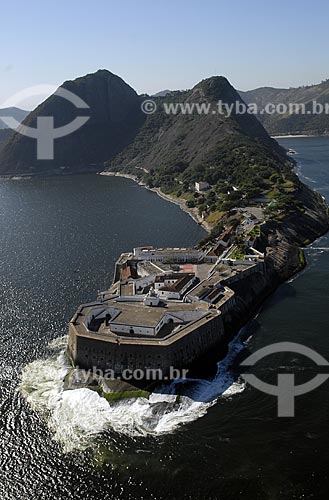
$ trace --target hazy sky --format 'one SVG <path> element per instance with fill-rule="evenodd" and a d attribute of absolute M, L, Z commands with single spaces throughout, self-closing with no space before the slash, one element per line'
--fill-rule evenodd
<path fill-rule="evenodd" d="M 180 89 L 189 88 L 205 77 L 222 74 L 226 76 L 236 88 L 244 90 L 266 85 L 284 87 L 315 83 L 329 77 L 329 0 L 229 0 L 93 0 L 59 0 L 52 2 L 45 0 L 27 0 L 5 1 L 0 2 L 1 25 L 0 36 L 0 108 L 6 98 L 27 87 L 42 84 L 58 84 L 104 67 L 119 75 L 140 93 L 153 93 L 163 89 Z"/>

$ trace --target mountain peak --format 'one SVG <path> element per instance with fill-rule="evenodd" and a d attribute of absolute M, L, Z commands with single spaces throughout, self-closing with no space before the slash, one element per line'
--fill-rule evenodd
<path fill-rule="evenodd" d="M 227 79 L 226 77 L 222 76 L 213 76 L 199 82 L 198 84 L 194 86 L 192 90 L 192 94 L 194 97 L 198 94 L 204 98 L 210 101 L 217 101 L 221 100 L 229 103 L 240 100 L 239 95 Z"/>
<path fill-rule="evenodd" d="M 62 87 L 66 88 L 70 87 L 75 86 L 77 91 L 80 85 L 89 85 L 87 84 L 94 85 L 101 84 L 101 82 L 108 84 L 116 84 L 128 88 L 137 95 L 137 93 L 119 76 L 113 73 L 106 69 L 100 69 L 92 73 L 89 73 L 83 76 L 78 77 L 72 80 L 68 80 L 63 83 Z"/>

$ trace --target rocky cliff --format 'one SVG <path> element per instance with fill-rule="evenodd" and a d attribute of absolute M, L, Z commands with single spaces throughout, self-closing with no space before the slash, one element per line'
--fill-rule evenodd
<path fill-rule="evenodd" d="M 305 260 L 301 248 L 309 244 L 327 232 L 329 228 L 329 222 L 328 207 L 321 195 L 309 189 L 305 185 L 301 184 L 297 197 L 303 204 L 303 209 L 288 215 L 280 221 L 275 220 L 267 222 L 264 231 L 264 242 L 266 246 L 267 261 L 269 268 L 273 270 L 273 273 L 279 281 L 284 281 L 300 270 L 305 264 Z"/>

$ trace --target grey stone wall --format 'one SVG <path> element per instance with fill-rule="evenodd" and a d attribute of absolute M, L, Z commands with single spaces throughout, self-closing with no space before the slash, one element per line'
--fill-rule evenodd
<path fill-rule="evenodd" d="M 80 367 L 90 369 L 96 367 L 102 370 L 112 369 L 118 374 L 127 369 L 133 370 L 137 368 L 146 369 L 161 369 L 164 374 L 168 373 L 170 367 L 181 368 L 189 364 L 212 349 L 215 345 L 220 345 L 224 337 L 224 328 L 221 316 L 217 316 L 170 345 L 160 345 L 124 344 L 108 342 L 76 335 L 74 327 L 70 325 L 68 348 L 68 352 L 75 364 Z"/>

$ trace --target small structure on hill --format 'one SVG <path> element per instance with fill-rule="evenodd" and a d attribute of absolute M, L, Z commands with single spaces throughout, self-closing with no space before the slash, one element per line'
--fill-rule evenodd
<path fill-rule="evenodd" d="M 208 190 L 210 187 L 209 183 L 208 183 L 204 181 L 197 181 L 199 182 L 195 182 L 195 190 L 198 192 L 200 192 Z"/>

